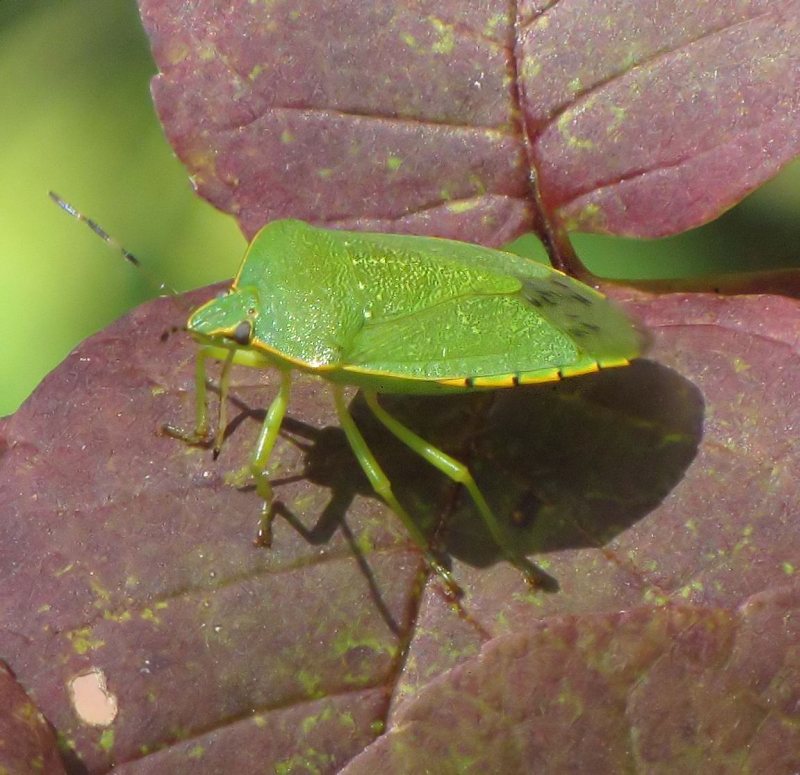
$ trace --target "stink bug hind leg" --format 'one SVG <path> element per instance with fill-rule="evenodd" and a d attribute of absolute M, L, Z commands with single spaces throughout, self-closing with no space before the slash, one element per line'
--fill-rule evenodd
<path fill-rule="evenodd" d="M 551 591 L 558 588 L 556 581 L 515 549 L 513 539 L 491 509 L 477 485 L 467 466 L 448 455 L 412 431 L 393 417 L 378 403 L 377 394 L 372 391 L 364 391 L 364 397 L 369 407 L 378 420 L 395 436 L 421 457 L 455 482 L 465 487 L 497 545 L 507 560 L 521 572 L 526 583 L 532 587 Z"/>

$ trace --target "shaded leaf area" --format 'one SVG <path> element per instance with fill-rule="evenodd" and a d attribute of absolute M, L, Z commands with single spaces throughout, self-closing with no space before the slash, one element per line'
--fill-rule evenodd
<path fill-rule="evenodd" d="M 246 461 L 275 384 L 269 372 L 236 371 L 227 437 L 219 458 L 159 433 L 163 422 L 192 423 L 194 346 L 183 334 L 161 335 L 184 318 L 173 299 L 150 303 L 81 345 L 1 427 L 0 506 L 4 539 L 0 544 L 0 654 L 58 734 L 71 772 L 191 772 L 371 768 L 370 762 L 456 751 L 469 758 L 485 722 L 498 728 L 490 749 L 503 761 L 552 761 L 578 754 L 577 729 L 606 742 L 609 761 L 676 762 L 724 716 L 750 708 L 742 733 L 709 752 L 721 764 L 772 753 L 780 763 L 797 745 L 796 617 L 776 613 L 792 610 L 800 551 L 797 439 L 800 305 L 786 298 L 669 295 L 654 299 L 632 291 L 614 292 L 653 330 L 650 356 L 630 366 L 553 384 L 455 397 L 383 397 L 384 405 L 435 444 L 469 463 L 490 503 L 536 562 L 559 582 L 559 592 L 532 591 L 495 550 L 465 493 L 385 434 L 355 395 L 351 409 L 404 504 L 425 529 L 436 529 L 466 595 L 459 607 L 448 600 L 398 521 L 372 493 L 342 435 L 324 382 L 299 376 L 271 473 L 280 505 L 272 549 L 254 546 L 260 502 L 252 487 L 231 487 L 225 478 Z M 110 720 L 93 723 L 70 689 L 79 675 L 93 675 Z M 694 674 L 728 703 L 696 703 L 686 724 L 678 724 Z M 507 707 L 542 723 L 511 725 L 491 709 Z M 753 660 L 749 673 L 737 650 L 743 642 Z M 214 292 L 206 288 L 188 298 L 194 305 Z M 448 711 L 459 721 L 440 725 Z"/>
<path fill-rule="evenodd" d="M 465 3 L 446 0 L 407 3 L 340 0 L 325 3 L 278 0 L 269 3 L 166 0 L 140 0 L 139 6 L 160 73 L 153 81 L 153 95 L 168 137 L 204 198 L 236 216 L 248 237 L 273 218 L 296 217 L 328 226 L 440 235 L 498 246 L 553 219 L 575 230 L 642 236 L 673 235 L 711 219 L 770 177 L 800 151 L 800 8 L 799 0 L 719 0 L 695 3 L 655 0 L 580 0 Z"/>
<path fill-rule="evenodd" d="M 30 699 L 4 664 L 0 663 L 0 773 L 45 773 L 45 775 L 56 775 L 64 772 L 57 746 L 55 736 L 36 706 Z"/>

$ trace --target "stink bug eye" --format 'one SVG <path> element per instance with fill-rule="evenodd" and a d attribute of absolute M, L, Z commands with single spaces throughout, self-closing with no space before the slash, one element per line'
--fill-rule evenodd
<path fill-rule="evenodd" d="M 252 323 L 248 320 L 244 320 L 237 325 L 231 338 L 239 345 L 246 346 L 250 344 L 252 333 Z"/>

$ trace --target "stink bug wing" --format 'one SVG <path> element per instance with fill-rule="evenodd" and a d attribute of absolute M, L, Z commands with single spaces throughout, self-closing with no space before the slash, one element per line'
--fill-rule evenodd
<path fill-rule="evenodd" d="M 648 343 L 647 334 L 604 296 L 587 285 L 548 266 L 513 254 L 469 243 L 426 237 L 411 237 L 365 234 L 363 238 L 377 241 L 402 242 L 408 245 L 407 249 L 425 255 L 428 261 L 455 261 L 474 270 L 514 279 L 520 283 L 521 295 L 547 320 L 575 341 L 581 351 L 603 365 L 632 359 L 642 354 Z"/>
<path fill-rule="evenodd" d="M 414 314 L 447 301 L 469 294 L 490 294 L 513 293 L 522 289 L 519 280 L 495 268 L 473 265 L 443 251 L 432 251 L 431 246 L 445 241 L 407 236 L 344 232 L 328 232 L 348 258 L 355 286 L 352 291 L 359 297 L 366 323 Z"/>
<path fill-rule="evenodd" d="M 369 310 L 363 326 L 356 332 L 342 352 L 342 366 L 353 371 L 435 381 L 501 375 L 520 376 L 525 383 L 550 379 L 562 367 L 573 373 L 622 364 L 642 353 L 644 339 L 635 325 L 600 293 L 552 268 L 509 254 L 475 245 L 434 238 L 361 233 L 335 233 L 331 239 L 344 239 L 357 270 L 368 269 L 361 282 L 374 290 L 374 297 L 364 300 Z"/>
<path fill-rule="evenodd" d="M 572 340 L 539 315 L 517 294 L 470 294 L 454 298 L 405 316 L 368 322 L 356 335 L 343 355 L 343 364 L 363 370 L 413 378 L 435 380 L 536 371 L 575 362 L 580 356 Z"/>

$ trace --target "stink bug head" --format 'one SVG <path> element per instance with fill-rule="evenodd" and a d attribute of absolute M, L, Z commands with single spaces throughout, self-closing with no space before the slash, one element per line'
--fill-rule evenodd
<path fill-rule="evenodd" d="M 259 346 L 258 322 L 263 315 L 257 289 L 250 287 L 239 288 L 234 285 L 228 293 L 211 300 L 193 312 L 187 323 L 187 330 L 201 346 L 202 357 L 211 357 L 227 361 L 223 373 L 223 381 L 230 378 L 230 364 L 235 363 L 256 368 L 265 368 L 282 365 L 283 359 L 268 347 Z"/>
<path fill-rule="evenodd" d="M 259 301 L 257 289 L 249 288 L 234 288 L 226 294 L 208 302 L 193 312 L 187 323 L 187 330 L 200 342 L 206 344 L 224 344 L 228 346 L 247 346 L 252 338 L 253 329 L 259 310 Z"/>

